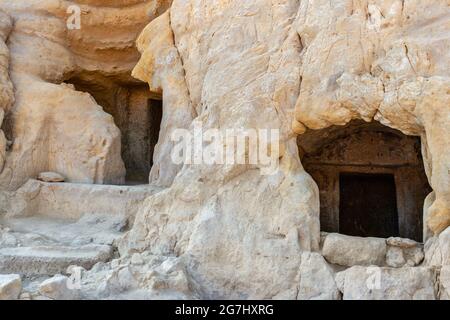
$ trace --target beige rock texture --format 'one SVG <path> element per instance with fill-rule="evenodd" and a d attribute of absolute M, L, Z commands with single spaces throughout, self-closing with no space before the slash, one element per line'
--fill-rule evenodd
<path fill-rule="evenodd" d="M 87 269 L 82 275 L 79 299 L 447 299 L 450 219 L 450 36 L 450 7 L 447 0 L 248 0 L 244 1 L 178 0 L 0 0 L 0 225 L 0 269 L 27 277 L 65 273 L 69 265 L 79 265 Z M 335 126 L 342 126 L 359 119 L 368 122 L 376 121 L 409 135 L 420 137 L 426 174 L 433 192 L 424 200 L 424 246 L 406 239 L 360 238 L 321 233 L 319 187 L 302 166 L 297 139 L 299 135 Z M 194 135 L 198 126 L 206 129 L 279 129 L 280 135 L 269 142 L 280 150 L 270 154 L 277 165 L 274 174 L 264 175 L 264 164 L 177 164 L 172 161 L 176 129 L 184 129 Z M 163 108 L 158 143 L 150 148 L 153 161 L 147 186 L 112 186 L 126 183 L 130 167 L 146 158 L 144 114 L 129 114 L 134 106 L 144 110 L 149 99 L 162 100 Z M 33 280 L 31 299 L 64 299 L 70 296 L 61 287 L 68 273 L 45 282 Z M 66 183 L 51 183 L 33 180 L 42 172 L 56 172 L 65 178 Z M 75 5 L 81 10 L 80 30 L 67 28 Z M 380 279 L 379 287 L 371 288 L 374 272 Z"/>
<path fill-rule="evenodd" d="M 55 276 L 42 282 L 39 287 L 39 293 L 48 298 L 55 300 L 78 300 L 79 292 L 75 289 L 70 287 L 70 280 L 68 277 L 61 275 L 55 275 Z"/>
<path fill-rule="evenodd" d="M 341 272 L 336 275 L 336 282 L 339 289 L 343 294 L 343 300 L 435 300 L 438 296 L 436 285 L 437 274 L 435 269 L 431 268 L 421 267 L 409 268 L 411 267 L 399 268 L 384 268 L 356 266 Z"/>
<path fill-rule="evenodd" d="M 166 94 L 172 94 L 172 88 L 180 86 L 190 94 L 183 103 L 185 112 L 194 114 L 204 128 L 275 128 L 281 130 L 280 168 L 275 176 L 261 177 L 258 166 L 185 166 L 164 171 L 177 173 L 170 188 L 146 200 L 133 228 L 120 245 L 121 253 L 149 251 L 155 254 L 174 254 L 187 257 L 189 274 L 206 289 L 206 297 L 269 298 L 289 291 L 301 251 L 318 250 L 319 239 L 318 190 L 301 166 L 294 137 L 308 129 L 320 129 L 335 125 L 343 125 L 354 119 L 375 120 L 409 135 L 421 136 L 427 174 L 434 191 L 430 204 L 426 211 L 425 224 L 432 234 L 439 234 L 450 224 L 449 203 L 449 133 L 448 23 L 449 9 L 446 1 L 409 1 L 402 6 L 402 1 L 284 1 L 275 5 L 270 1 L 230 1 L 211 4 L 206 1 L 180 1 L 174 0 L 169 12 L 153 21 L 143 32 L 138 42 L 142 57 L 133 74 Z M 167 65 L 183 66 L 183 73 L 177 67 L 167 69 Z"/>
<path fill-rule="evenodd" d="M 443 300 L 450 300 L 450 266 L 445 266 L 441 268 L 440 273 L 439 281 L 440 285 L 439 291 L 440 293 L 440 299 Z"/>
<path fill-rule="evenodd" d="M 11 274 L 7 275 L 1 274 L 0 277 L 0 300 L 16 300 L 19 296 L 21 292 L 22 288 L 22 283 L 20 275 L 15 274 Z"/>
<path fill-rule="evenodd" d="M 334 272 L 321 255 L 317 253 L 302 253 L 302 261 L 300 267 L 300 274 L 298 294 L 297 299 L 300 300 L 339 300 L 341 296 L 334 279 Z"/>
<path fill-rule="evenodd" d="M 368 266 L 372 265 L 383 266 L 386 256 L 387 247 L 385 239 L 375 238 L 370 238 L 352 237 L 339 234 L 330 234 L 326 236 L 323 244 L 322 253 L 325 258 L 330 263 L 348 267 L 355 266 Z"/>
<path fill-rule="evenodd" d="M 170 188 L 148 199 L 137 216 L 134 227 L 120 245 L 121 253 L 149 250 L 153 253 L 162 255 L 173 254 L 186 257 L 187 270 L 208 298 L 232 297 L 237 298 L 271 298 L 294 287 L 302 251 L 318 249 L 320 229 L 318 215 L 318 191 L 314 182 L 301 166 L 294 135 L 291 129 L 293 111 L 300 84 L 300 40 L 289 26 L 297 15 L 298 1 L 287 1 L 273 7 L 270 1 L 227 2 L 210 5 L 206 2 L 174 1 L 169 13 L 154 20 L 144 31 L 140 38 L 141 43 L 153 38 L 154 33 L 165 37 L 160 40 L 173 54 L 170 59 L 158 59 L 160 47 L 148 44 L 133 74 L 138 75 L 143 65 L 151 69 L 146 74 L 151 76 L 150 86 L 161 86 L 164 95 L 172 90 L 169 81 L 173 76 L 189 95 L 184 104 L 184 112 L 193 113 L 204 129 L 217 128 L 281 129 L 281 141 L 283 153 L 280 157 L 280 170 L 269 178 L 261 175 L 261 166 L 231 165 L 196 166 L 184 165 L 174 179 Z M 166 69 L 159 66 L 160 62 L 183 65 L 184 74 L 175 72 L 166 75 Z M 269 12 L 274 16 L 268 20 L 264 12 Z"/>
<path fill-rule="evenodd" d="M 437 267 L 450 265 L 450 228 L 447 228 L 444 232 L 439 235 L 439 237 L 435 237 L 428 240 L 425 246 L 425 264 L 431 266 Z"/>
<path fill-rule="evenodd" d="M 394 267 L 399 268 L 399 267 L 408 266 L 413 267 L 421 264 L 425 257 L 424 250 L 422 245 L 410 239 L 405 239 L 396 237 L 392 237 L 386 240 L 388 247 L 386 255 L 386 265 L 390 267 Z"/>
<path fill-rule="evenodd" d="M 7 113 L 4 125 L 8 139 L 12 142 L 9 152 L 5 152 L 5 139 L 0 132 L 0 155 L 1 163 L 0 188 L 12 190 L 17 189 L 29 178 L 35 177 L 42 171 L 56 171 L 72 182 L 97 183 L 122 183 L 125 178 L 125 169 L 121 156 L 121 134 L 111 116 L 104 112 L 90 94 L 76 91 L 74 86 L 63 83 L 71 79 L 107 79 L 133 83 L 130 74 L 139 57 L 134 45 L 135 38 L 148 22 L 167 6 L 167 1 L 116 1 L 112 3 L 93 1 L 74 2 L 61 0 L 51 1 L 6 0 L 0 1 L 2 46 L 2 91 L 0 120 Z M 77 5 L 81 12 L 81 28 L 72 30 L 66 26 L 71 22 L 72 5 Z M 11 81 L 8 76 L 8 51 L 11 58 L 9 65 Z M 8 37 L 8 47 L 3 43 Z M 11 91 L 14 85 L 14 97 Z"/>
<path fill-rule="evenodd" d="M 7 14 L 0 10 L 0 128 L 3 128 L 3 123 L 5 115 L 10 109 L 14 101 L 14 95 L 13 86 L 10 79 L 9 72 L 9 61 L 10 55 L 8 46 L 6 44 L 7 39 L 12 28 L 12 20 Z M 0 172 L 2 171 L 6 160 L 6 153 L 8 145 L 8 142 L 2 129 L 0 129 Z"/>
<path fill-rule="evenodd" d="M 448 73 L 449 55 L 448 50 L 449 10 L 448 1 L 348 1 L 301 1 L 298 16 L 294 25 L 303 44 L 302 77 L 301 89 L 296 103 L 294 127 L 299 134 L 307 128 L 320 129 L 333 125 L 343 125 L 354 119 L 375 120 L 410 135 L 421 136 L 428 178 L 434 191 L 433 200 L 426 212 L 426 224 L 433 233 L 440 233 L 450 225 L 449 152 L 450 136 L 448 132 L 450 115 L 449 77 Z"/>

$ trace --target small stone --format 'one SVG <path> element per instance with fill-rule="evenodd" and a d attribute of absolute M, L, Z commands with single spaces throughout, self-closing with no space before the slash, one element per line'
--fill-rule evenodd
<path fill-rule="evenodd" d="M 443 266 L 440 272 L 440 276 L 439 280 L 440 290 L 439 289 L 440 295 L 440 300 L 450 300 L 450 266 Z"/>
<path fill-rule="evenodd" d="M 404 266 L 406 263 L 406 261 L 403 254 L 403 250 L 399 247 L 389 247 L 387 251 L 386 258 L 386 262 L 389 267 L 399 268 L 400 267 Z"/>
<path fill-rule="evenodd" d="M 340 299 L 340 293 L 336 285 L 334 277 L 334 273 L 325 260 L 320 254 L 307 252 L 302 254 L 300 269 L 300 282 L 298 288 L 298 293 L 296 298 L 299 300 L 336 300 Z"/>
<path fill-rule="evenodd" d="M 388 238 L 386 241 L 388 245 L 403 248 L 411 248 L 415 247 L 419 245 L 416 241 L 410 239 L 395 237 L 390 237 L 392 238 Z"/>
<path fill-rule="evenodd" d="M 103 262 L 98 262 L 100 263 L 95 264 L 90 271 L 94 273 L 96 273 L 104 270 L 108 268 L 107 264 Z"/>
<path fill-rule="evenodd" d="M 8 275 L 0 275 L 0 300 L 16 300 L 19 296 L 21 292 L 22 288 L 22 283 L 20 275 L 12 274 Z"/>
<path fill-rule="evenodd" d="M 367 238 L 347 236 L 340 234 L 332 233 L 327 235 L 324 241 L 322 253 L 326 260 L 330 263 L 349 267 L 358 265 L 365 266 L 375 265 L 380 266 L 384 265 L 386 253 L 386 240 L 379 238 Z"/>
<path fill-rule="evenodd" d="M 61 275 L 57 275 L 45 281 L 39 286 L 39 293 L 44 296 L 56 300 L 74 300 L 78 298 L 79 294 L 78 290 L 73 289 L 69 288 L 70 281 L 68 277 Z"/>
<path fill-rule="evenodd" d="M 53 172 L 43 172 L 38 175 L 37 180 L 45 182 L 54 183 L 64 182 L 65 180 L 65 178 L 61 175 L 57 173 Z"/>
<path fill-rule="evenodd" d="M 422 263 L 425 257 L 424 250 L 420 247 L 416 247 L 414 248 L 405 249 L 404 251 L 405 255 L 405 259 L 407 260 L 407 264 L 410 266 L 416 266 Z"/>

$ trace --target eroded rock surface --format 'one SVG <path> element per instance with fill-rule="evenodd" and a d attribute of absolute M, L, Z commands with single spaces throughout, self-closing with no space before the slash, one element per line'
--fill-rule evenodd
<path fill-rule="evenodd" d="M 317 253 L 304 253 L 302 256 L 302 261 L 300 267 L 300 276 L 297 300 L 339 300 L 341 296 L 334 279 L 334 272 L 321 255 Z"/>
<path fill-rule="evenodd" d="M 437 298 L 436 282 L 437 277 L 436 270 L 432 268 L 419 267 L 413 268 L 408 267 L 402 268 L 387 268 L 365 267 L 356 266 L 339 273 L 336 276 L 336 282 L 340 291 L 343 293 L 343 300 L 434 300 Z"/>
<path fill-rule="evenodd" d="M 82 273 L 80 298 L 199 299 L 427 299 L 448 298 L 448 254 L 450 215 L 450 148 L 449 7 L 446 0 L 342 0 L 228 1 L 190 0 L 76 1 L 0 0 L 0 190 L 0 213 L 12 229 L 0 228 L 0 266 L 5 272 L 54 276 L 74 264 L 89 269 Z M 402 239 L 353 238 L 335 234 L 325 235 L 321 249 L 319 188 L 301 164 L 296 135 L 347 123 L 356 119 L 376 121 L 407 134 L 421 137 L 425 169 L 433 191 L 426 199 L 424 213 L 425 263 L 422 245 Z M 279 129 L 279 154 L 273 153 L 277 165 L 274 174 L 264 175 L 263 164 L 175 164 L 170 157 L 175 145 L 171 138 L 176 129 L 185 129 L 194 134 L 197 126 L 207 129 Z M 159 139 L 154 151 L 149 190 L 136 187 L 94 187 L 90 184 L 119 184 L 124 183 L 123 136 L 131 137 L 121 117 L 129 100 L 138 99 L 141 109 L 149 97 L 163 98 L 163 114 Z M 23 298 L 40 299 L 63 299 L 65 275 L 49 279 L 31 279 Z M 46 222 L 42 219 L 66 219 L 62 228 L 48 228 L 47 238 L 24 227 L 24 220 Z M 79 4 L 82 12 L 81 30 L 68 30 L 66 23 L 68 5 Z M 47 171 L 59 172 L 69 183 L 47 183 L 27 180 Z M 149 91 L 122 89 L 142 85 L 138 80 L 148 82 Z M 85 234 L 72 235 L 91 224 Z M 102 234 L 102 227 L 118 234 Z M 112 256 L 117 245 L 121 257 Z"/>
<path fill-rule="evenodd" d="M 438 234 L 449 225 L 448 152 L 448 54 L 444 51 L 448 46 L 448 5 L 442 1 L 411 1 L 402 7 L 402 1 L 286 1 L 275 6 L 269 1 L 246 1 L 245 5 L 237 1 L 210 4 L 205 1 L 175 1 L 168 14 L 158 18 L 145 29 L 139 41 L 142 58 L 135 70 L 135 76 L 149 82 L 150 86 L 172 95 L 173 83 L 189 93 L 189 99 L 184 99 L 184 112 L 193 113 L 204 128 L 277 128 L 281 130 L 280 170 L 271 178 L 260 176 L 258 166 L 185 166 L 168 170 L 176 175 L 170 188 L 148 199 L 137 217 L 136 224 L 120 247 L 122 253 L 149 250 L 156 254 L 174 254 L 187 257 L 189 273 L 210 292 L 208 297 L 268 298 L 288 291 L 301 250 L 318 250 L 319 237 L 317 188 L 301 167 L 293 137 L 307 128 L 316 129 L 345 124 L 354 119 L 377 120 L 407 134 L 422 136 L 427 173 L 435 193 L 428 206 L 426 224 L 431 233 Z M 374 261 L 339 262 L 346 265 L 357 264 L 385 263 L 386 244 L 382 240 L 378 249 L 366 255 Z M 174 123 L 179 119 L 167 109 Z M 176 66 L 183 66 L 184 75 Z M 421 263 L 418 256 L 413 264 Z"/>
<path fill-rule="evenodd" d="M 450 57 L 448 52 L 449 8 L 447 1 L 402 1 L 398 0 L 384 1 L 353 1 L 342 0 L 333 2 L 321 1 L 301 1 L 298 16 L 293 26 L 297 31 L 304 47 L 301 72 L 302 80 L 300 92 L 296 104 L 294 129 L 301 134 L 306 128 L 319 129 L 338 124 L 343 125 L 353 119 L 376 120 L 410 135 L 421 136 L 428 177 L 434 190 L 433 200 L 427 211 L 426 223 L 433 233 L 440 233 L 450 225 L 449 170 L 449 140 L 448 125 L 450 117 L 448 88 L 450 84 L 448 69 Z"/>
<path fill-rule="evenodd" d="M 6 141 L 0 131 L 0 188 L 5 189 L 16 189 L 29 179 L 45 171 L 56 171 L 72 182 L 99 183 L 124 183 L 125 169 L 121 156 L 121 137 L 120 132 L 113 120 L 89 94 L 77 91 L 74 86 L 63 83 L 73 78 L 94 78 L 99 82 L 107 83 L 109 78 L 131 83 L 130 71 L 139 59 L 134 44 L 136 37 L 148 22 L 167 8 L 168 1 L 140 1 L 133 3 L 122 1 L 112 4 L 85 1 L 78 4 L 71 1 L 19 1 L 0 1 L 1 19 L 2 67 L 2 89 L 0 121 L 7 111 L 6 135 L 11 142 L 8 153 L 5 149 Z M 68 28 L 73 5 L 77 5 L 81 13 L 80 29 Z M 12 106 L 12 88 L 14 84 L 15 102 Z M 8 65 L 10 70 L 11 83 L 8 76 Z M 8 36 L 8 46 L 3 45 Z"/>

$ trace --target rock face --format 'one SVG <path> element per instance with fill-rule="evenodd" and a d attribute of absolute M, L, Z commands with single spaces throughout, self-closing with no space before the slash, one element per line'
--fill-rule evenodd
<path fill-rule="evenodd" d="M 391 267 L 401 267 L 406 265 L 411 267 L 419 265 L 424 259 L 424 251 L 421 245 L 409 239 L 394 238 L 390 238 L 386 240 L 388 247 L 386 258 L 386 264 Z"/>
<path fill-rule="evenodd" d="M 86 0 L 80 1 L 0 0 L 0 223 L 13 229 L 0 228 L 0 270 L 28 276 L 38 274 L 52 276 L 65 272 L 72 263 L 88 269 L 83 275 L 81 298 L 272 299 L 448 299 L 448 273 L 450 218 L 450 72 L 450 8 L 445 0 L 282 0 L 213 1 L 209 0 Z M 433 190 L 425 199 L 423 225 L 426 246 L 404 239 L 357 238 L 336 234 L 321 235 L 320 200 L 325 196 L 303 166 L 297 136 L 318 132 L 321 136 L 329 134 L 325 129 L 349 124 L 353 121 L 378 122 L 403 134 L 420 137 L 426 175 Z M 218 130 L 235 129 L 242 133 L 274 129 L 277 135 L 269 137 L 270 152 L 258 135 L 258 145 L 229 153 L 249 159 L 256 148 L 270 160 L 274 170 L 267 175 L 267 163 L 208 162 L 194 152 L 194 162 L 173 160 L 178 130 L 197 138 L 208 129 Z M 41 290 L 29 296 L 62 299 L 70 297 L 63 287 L 65 276 L 58 276 L 40 284 Z M 422 224 L 408 217 L 410 197 L 419 195 L 406 188 L 397 189 L 402 201 L 401 227 L 415 222 L 414 234 L 421 234 Z M 151 186 L 96 186 L 92 184 L 123 184 L 135 179 L 136 169 Z M 66 183 L 48 183 L 61 180 L 47 174 L 40 181 L 32 180 L 44 172 L 58 172 Z M 42 223 L 63 219 L 63 228 L 42 228 Z M 151 107 L 162 104 L 161 125 L 151 122 L 158 118 Z M 389 150 L 400 164 L 404 159 L 403 150 Z M 327 185 L 335 191 L 340 187 L 337 175 Z M 216 150 L 224 150 L 235 142 L 222 140 Z M 380 159 L 386 143 L 380 142 L 374 153 Z M 421 195 L 413 204 L 416 214 L 423 200 Z M 408 143 L 408 154 L 416 154 L 415 143 Z M 77 20 L 77 9 L 80 14 L 80 27 L 68 25 Z M 96 228 L 118 231 L 106 235 Z M 367 142 L 377 134 L 363 135 Z M 391 139 L 387 129 L 383 139 Z"/>
<path fill-rule="evenodd" d="M 434 233 L 439 233 L 449 225 L 448 146 L 448 55 L 443 50 L 448 47 L 448 24 L 441 18 L 448 15 L 448 7 L 443 1 L 413 1 L 404 6 L 398 1 L 286 1 L 274 7 L 270 1 L 247 1 L 245 5 L 236 1 L 210 5 L 203 1 L 178 1 L 174 0 L 169 13 L 153 21 L 143 32 L 138 43 L 142 57 L 133 74 L 171 97 L 175 81 L 190 97 L 183 102 L 185 112 L 193 112 L 204 128 L 244 127 L 249 128 L 276 128 L 281 130 L 280 171 L 269 178 L 259 175 L 260 167 L 230 166 L 183 166 L 178 172 L 170 188 L 148 199 L 137 217 L 136 224 L 121 245 L 121 253 L 148 250 L 156 254 L 175 254 L 190 257 L 189 271 L 199 283 L 204 283 L 211 297 L 241 297 L 268 298 L 288 290 L 287 283 L 294 271 L 300 251 L 318 249 L 318 193 L 316 187 L 301 167 L 295 144 L 294 133 L 302 133 L 306 128 L 320 129 L 333 125 L 344 125 L 353 119 L 376 120 L 410 135 L 422 136 L 427 173 L 434 191 L 432 200 L 427 210 L 426 226 Z M 375 253 L 369 252 L 377 263 L 386 252 L 386 245 L 381 243 Z M 168 110 L 167 124 L 179 119 Z M 268 280 L 267 270 L 278 270 Z M 364 263 L 360 261 L 340 262 L 344 264 Z M 179 73 L 176 66 L 182 66 L 185 74 Z M 283 263 L 276 252 L 283 252 Z M 247 269 L 251 260 L 255 268 Z"/>
<path fill-rule="evenodd" d="M 28 179 L 44 171 L 57 171 L 70 181 L 90 183 L 122 183 L 125 178 L 125 168 L 121 156 L 121 135 L 111 116 L 106 113 L 89 94 L 77 91 L 74 86 L 63 83 L 72 78 L 96 77 L 99 72 L 103 78 L 131 78 L 129 74 L 138 59 L 133 43 L 141 29 L 168 4 L 163 1 L 140 1 L 133 3 L 123 1 L 111 6 L 88 1 L 78 7 L 83 14 L 80 29 L 68 29 L 67 25 L 70 21 L 70 7 L 73 3 L 66 1 L 0 1 L 0 9 L 8 14 L 1 13 L 0 18 L 2 53 L 2 89 L 0 121 L 8 111 L 5 127 L 7 138 L 13 142 L 6 154 L 4 134 L 0 132 L 0 188 L 16 189 Z M 10 65 L 11 82 L 8 76 L 8 56 L 11 56 Z M 13 85 L 15 90 L 15 102 L 14 106 L 12 91 Z M 11 30 L 11 17 L 16 22 Z M 8 48 L 3 42 L 8 37 Z M 109 35 L 109 40 L 105 40 L 105 34 Z"/>
<path fill-rule="evenodd" d="M 6 45 L 6 41 L 12 28 L 12 21 L 10 17 L 2 11 L 0 11 L 0 87 L 1 88 L 0 95 L 0 128 L 3 128 L 3 123 L 5 115 L 10 109 L 14 101 L 13 85 L 12 85 L 9 74 L 9 58 L 10 58 L 8 45 Z M 0 129 L 0 172 L 2 171 L 6 160 L 6 153 L 8 145 L 8 142 L 2 129 Z"/>
<path fill-rule="evenodd" d="M 407 267 L 398 269 L 369 267 L 353 267 L 336 275 L 336 282 L 340 291 L 343 292 L 343 300 L 435 300 L 437 297 L 437 292 L 435 288 L 436 272 L 433 268 L 425 268 L 421 267 L 411 268 Z"/>
<path fill-rule="evenodd" d="M 319 1 L 301 1 L 297 18 L 293 26 L 301 39 L 303 48 L 301 89 L 296 103 L 294 127 L 299 134 L 307 128 L 320 129 L 336 124 L 341 125 L 348 123 L 352 119 L 375 120 L 408 134 L 422 137 L 427 174 L 434 191 L 433 200 L 427 211 L 426 224 L 435 233 L 441 233 L 450 223 L 449 177 L 448 173 L 450 133 L 448 135 L 449 103 L 450 97 L 446 91 L 449 86 L 448 67 L 449 60 L 448 47 L 448 22 L 449 6 L 445 1 L 375 1 L 353 1 L 342 0 L 333 2 Z M 339 63 L 335 58 L 340 56 Z"/>
<path fill-rule="evenodd" d="M 336 285 L 334 278 L 334 273 L 333 271 L 320 254 L 314 253 L 304 253 L 302 256 L 302 261 L 300 267 L 300 274 L 298 294 L 297 299 L 300 300 L 336 300 L 340 299 L 340 293 Z"/>
<path fill-rule="evenodd" d="M 441 269 L 440 274 L 440 276 L 439 280 L 440 286 L 439 290 L 440 294 L 440 299 L 443 300 L 450 300 L 450 266 L 445 266 Z"/>
<path fill-rule="evenodd" d="M 103 214 L 109 216 L 121 216 L 127 219 L 133 220 L 139 208 L 139 205 L 149 196 L 161 190 L 160 188 L 148 186 L 133 187 L 127 186 L 112 186 L 58 183 L 47 183 L 34 180 L 30 180 L 15 192 L 7 194 L 3 202 L 3 207 L 0 211 L 11 217 L 41 216 L 52 217 L 56 219 L 79 219 L 86 215 Z"/>

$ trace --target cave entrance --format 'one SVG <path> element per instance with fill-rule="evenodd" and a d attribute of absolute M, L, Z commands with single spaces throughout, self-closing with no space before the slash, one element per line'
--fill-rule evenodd
<path fill-rule="evenodd" d="M 385 238 L 393 236 L 399 236 L 398 212 L 397 207 L 395 177 L 391 174 L 365 174 L 341 173 L 339 180 L 340 203 L 339 208 L 339 231 L 344 234 L 352 236 L 371 237 L 378 237 Z"/>
<path fill-rule="evenodd" d="M 146 87 L 145 92 L 140 91 L 131 93 L 127 107 L 127 123 L 123 133 L 122 141 L 123 145 L 122 156 L 127 170 L 126 183 L 129 185 L 148 184 L 150 171 L 153 165 L 153 157 L 155 149 L 159 139 L 160 130 L 163 113 L 163 102 L 161 97 L 150 93 Z"/>
<path fill-rule="evenodd" d="M 158 142 L 163 111 L 162 95 L 159 93 L 150 92 L 147 85 L 134 83 L 119 83 L 108 78 L 97 75 L 91 75 L 87 75 L 74 77 L 66 82 L 72 84 L 77 90 L 89 93 L 104 110 L 112 116 L 116 125 L 121 130 L 121 139 L 122 143 L 121 147 L 122 158 L 126 168 L 126 185 L 133 185 L 148 184 L 150 171 L 153 164 L 153 156 L 156 144 Z"/>
<path fill-rule="evenodd" d="M 151 115 L 149 121 L 149 131 L 148 135 L 149 139 L 148 143 L 149 147 L 150 167 L 154 166 L 153 165 L 153 156 L 157 143 L 158 143 L 161 126 L 162 117 L 163 113 L 163 100 L 153 98 L 148 100 L 148 109 Z M 148 171 L 147 176 L 148 176 Z"/>
<path fill-rule="evenodd" d="M 370 236 L 386 238 L 396 236 L 423 241 L 423 208 L 424 200 L 431 191 L 425 172 L 421 151 L 421 138 L 409 136 L 376 122 L 353 121 L 345 126 L 335 126 L 321 130 L 310 130 L 298 137 L 298 144 L 303 166 L 316 182 L 320 192 L 320 219 L 322 231 L 339 233 L 357 236 Z"/>

